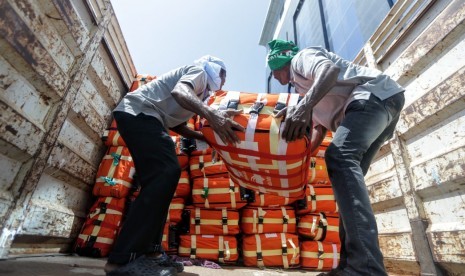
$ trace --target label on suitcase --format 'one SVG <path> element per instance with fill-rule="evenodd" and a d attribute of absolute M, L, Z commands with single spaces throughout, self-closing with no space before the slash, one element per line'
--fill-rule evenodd
<path fill-rule="evenodd" d="M 278 232 L 289 233 L 296 233 L 296 218 L 294 209 L 291 207 L 285 207 L 283 206 L 279 208 L 264 208 L 258 207 L 254 208 L 248 207 L 241 210 L 241 228 L 245 234 L 274 233 Z"/>
<path fill-rule="evenodd" d="M 300 260 L 300 252 L 298 236 L 293 234 L 285 233 L 268 233 L 266 234 L 244 235 L 242 243 L 244 264 L 245 266 L 268 267 L 282 267 L 287 268 L 294 267 L 298 267 Z"/>
<path fill-rule="evenodd" d="M 233 181 L 246 188 L 264 193 L 268 193 L 288 197 L 298 197 L 303 195 L 303 189 L 307 181 L 310 152 L 310 142 L 307 136 L 288 143 L 283 139 L 281 134 L 284 126 L 282 117 L 277 118 L 272 115 L 287 106 L 292 106 L 298 103 L 299 95 L 286 93 L 276 94 L 266 94 L 244 93 L 233 91 L 220 91 L 211 97 L 210 106 L 218 110 L 242 110 L 243 114 L 235 115 L 233 119 L 247 130 L 245 132 L 235 131 L 241 141 L 235 145 L 223 143 L 219 137 L 213 131 L 206 121 L 201 131 L 210 145 L 218 151 L 226 165 Z"/>

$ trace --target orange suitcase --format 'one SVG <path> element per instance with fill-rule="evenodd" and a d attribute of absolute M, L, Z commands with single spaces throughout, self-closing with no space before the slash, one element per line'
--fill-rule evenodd
<path fill-rule="evenodd" d="M 248 204 L 249 206 L 258 207 L 278 207 L 292 204 L 301 198 L 293 197 L 294 198 L 280 196 L 276 195 L 268 194 L 261 193 L 257 191 L 250 191 L 249 196 L 250 194 L 250 199 L 248 200 Z"/>
<path fill-rule="evenodd" d="M 173 198 L 171 201 L 167 217 L 167 221 L 175 224 L 180 222 L 181 220 L 182 213 L 184 208 L 185 199 L 183 198 Z"/>
<path fill-rule="evenodd" d="M 235 235 L 240 233 L 239 222 L 239 212 L 235 210 L 227 210 L 226 208 L 220 209 L 204 209 L 192 206 L 188 206 L 183 210 L 182 219 L 182 223 L 184 226 L 186 233 L 194 234 L 223 235 Z"/>
<path fill-rule="evenodd" d="M 180 243 L 178 252 L 179 256 L 189 257 L 193 259 L 200 258 L 222 263 L 234 263 L 238 260 L 237 239 L 233 236 L 211 235 L 180 235 Z"/>
<path fill-rule="evenodd" d="M 94 257 L 104 257 L 108 255 L 112 247 L 122 220 L 123 214 L 125 209 L 126 201 L 125 197 L 120 199 L 111 197 L 100 197 L 92 206 L 85 222 L 77 239 L 74 250 L 78 255 Z"/>
<path fill-rule="evenodd" d="M 260 208 L 262 207 L 251 208 L 247 207 L 241 210 L 241 229 L 246 234 L 276 233 L 296 233 L 296 218 L 294 209 L 291 207 L 285 207 L 283 206 L 279 208 Z"/>
<path fill-rule="evenodd" d="M 242 247 L 243 251 L 244 266 L 271 267 L 285 267 L 283 268 L 297 267 L 300 261 L 299 244 L 298 236 L 293 234 L 285 233 L 269 233 L 265 234 L 245 235 L 244 234 Z"/>
<path fill-rule="evenodd" d="M 308 185 L 309 184 L 330 185 L 330 181 L 326 166 L 325 159 L 320 157 L 311 157 L 310 161 Z"/>
<path fill-rule="evenodd" d="M 189 161 L 190 167 L 190 175 L 191 179 L 201 177 L 203 178 L 208 177 L 216 177 L 214 178 L 223 177 L 228 177 L 228 172 L 226 167 L 221 159 L 221 158 L 214 159 L 210 153 L 206 155 L 199 155 L 191 156 Z"/>
<path fill-rule="evenodd" d="M 247 202 L 243 195 L 244 188 L 242 189 L 228 178 L 194 178 L 193 183 L 192 196 L 193 204 L 198 207 L 207 208 L 212 208 L 219 209 L 217 208 L 239 209 L 245 206 Z"/>
<path fill-rule="evenodd" d="M 108 196 L 120 198 L 127 197 L 132 186 L 133 177 L 135 170 L 133 161 L 128 149 L 122 146 L 116 147 L 109 147 L 106 154 L 103 158 L 99 167 L 96 177 L 96 182 L 93 188 L 93 195 L 103 197 Z"/>
<path fill-rule="evenodd" d="M 301 244 L 301 267 L 305 269 L 321 271 L 328 271 L 337 267 L 340 259 L 340 244 L 336 244 L 332 243 L 316 241 L 303 241 Z"/>
<path fill-rule="evenodd" d="M 165 252 L 169 255 L 173 255 L 177 254 L 178 250 L 178 246 L 179 246 L 176 235 L 176 225 L 168 222 L 166 222 L 164 228 L 162 239 L 162 247 Z"/>
<path fill-rule="evenodd" d="M 339 220 L 338 216 L 328 216 L 322 212 L 318 214 L 308 214 L 301 217 L 300 216 L 297 228 L 298 234 L 302 237 L 317 241 L 322 241 L 334 243 L 340 243 L 339 234 Z"/>
<path fill-rule="evenodd" d="M 124 141 L 120 135 L 117 129 L 116 121 L 112 119 L 111 127 L 104 131 L 104 132 L 102 137 L 101 138 L 105 145 L 108 146 L 126 146 L 125 142 Z"/>
<path fill-rule="evenodd" d="M 190 196 L 191 188 L 189 180 L 189 174 L 186 170 L 182 170 L 184 171 L 181 171 L 181 175 L 175 192 L 174 197 L 181 197 L 186 199 Z"/>
<path fill-rule="evenodd" d="M 244 93 L 233 91 L 220 91 L 211 97 L 210 106 L 215 109 L 220 110 L 232 109 L 243 110 L 243 114 L 237 115 L 232 119 L 245 128 L 245 132 L 235 131 L 242 143 L 234 145 L 224 144 L 214 132 L 206 121 L 201 131 L 210 145 L 218 151 L 227 167 L 233 181 L 246 188 L 262 192 L 288 197 L 298 197 L 304 194 L 303 188 L 307 182 L 310 152 L 310 141 L 307 137 L 288 143 L 281 137 L 283 118 L 275 118 L 273 114 L 285 107 L 294 105 L 298 103 L 299 95 L 286 93 L 276 94 L 266 94 Z"/>
<path fill-rule="evenodd" d="M 305 196 L 303 199 L 296 201 L 296 213 L 299 215 L 318 212 L 334 213 L 338 213 L 338 207 L 336 203 L 332 188 L 327 186 L 320 185 L 320 186 L 308 184 L 305 190 Z"/>

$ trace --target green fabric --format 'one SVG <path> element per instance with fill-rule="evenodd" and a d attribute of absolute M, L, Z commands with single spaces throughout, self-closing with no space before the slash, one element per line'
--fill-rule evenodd
<path fill-rule="evenodd" d="M 292 58 L 298 53 L 299 49 L 292 41 L 288 41 L 276 39 L 271 41 L 268 43 L 270 51 L 267 57 L 268 64 L 271 70 L 279 70 L 292 60 Z"/>

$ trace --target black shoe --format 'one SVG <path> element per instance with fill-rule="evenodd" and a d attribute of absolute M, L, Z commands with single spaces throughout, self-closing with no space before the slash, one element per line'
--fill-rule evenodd
<path fill-rule="evenodd" d="M 158 258 L 148 257 L 153 263 L 159 266 L 166 267 L 171 267 L 175 268 L 178 273 L 183 272 L 184 270 L 184 265 L 180 262 L 176 262 L 172 260 L 171 259 L 165 252 L 162 252 L 162 255 L 159 257 Z"/>
<path fill-rule="evenodd" d="M 177 276 L 176 270 L 172 267 L 168 267 L 156 265 L 155 263 L 145 256 L 141 256 L 135 260 L 121 267 L 110 272 L 106 272 L 106 276 Z"/>

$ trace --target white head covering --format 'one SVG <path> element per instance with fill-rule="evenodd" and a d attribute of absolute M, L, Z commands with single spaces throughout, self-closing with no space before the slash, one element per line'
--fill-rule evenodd
<path fill-rule="evenodd" d="M 194 65 L 198 66 L 202 68 L 206 71 L 207 75 L 207 82 L 211 91 L 215 91 L 220 89 L 221 83 L 220 72 L 223 68 L 226 72 L 226 67 L 224 63 L 221 59 L 209 55 L 205 55 L 199 59 L 195 61 L 194 60 Z"/>

